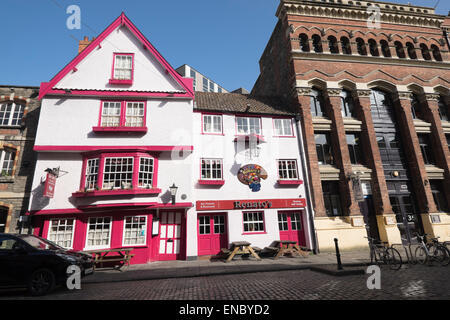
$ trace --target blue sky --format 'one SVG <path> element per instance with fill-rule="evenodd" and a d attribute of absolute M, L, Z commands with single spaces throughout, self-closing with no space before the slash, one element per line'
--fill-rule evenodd
<path fill-rule="evenodd" d="M 174 68 L 184 64 L 189 64 L 229 90 L 244 87 L 250 91 L 259 73 L 258 62 L 277 21 L 275 13 L 279 0 L 174 0 L 170 1 L 132 0 L 2 0 L 2 17 L 0 27 L 3 32 L 3 44 L 0 50 L 0 84 L 15 85 L 38 85 L 42 82 L 48 81 L 77 54 L 78 40 L 86 36 L 92 37 L 97 35 L 124 11 L 133 22 Z M 66 8 L 74 3 L 81 8 L 82 30 L 69 30 L 66 26 L 67 17 Z M 441 0 L 437 8 L 437 13 L 446 15 L 450 10 L 449 0 Z M 433 7 L 438 0 L 408 0 L 413 4 Z M 409 1 L 393 1 L 404 4 Z"/>

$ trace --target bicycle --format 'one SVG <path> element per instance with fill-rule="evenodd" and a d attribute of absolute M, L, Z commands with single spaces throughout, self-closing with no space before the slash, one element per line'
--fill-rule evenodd
<path fill-rule="evenodd" d="M 415 253 L 415 259 L 421 264 L 431 263 L 434 261 L 438 262 L 442 266 L 447 266 L 450 262 L 450 253 L 448 249 L 438 241 L 438 238 L 432 238 L 430 243 L 425 243 L 425 237 L 429 234 L 419 235 L 417 232 L 416 235 L 419 241 L 419 247 L 416 248 Z"/>
<path fill-rule="evenodd" d="M 400 253 L 395 248 L 387 246 L 387 242 L 381 242 L 377 239 L 369 237 L 364 237 L 369 240 L 370 256 L 371 260 L 371 264 L 375 263 L 378 264 L 382 263 L 390 266 L 390 269 L 395 270 L 399 270 L 402 265 L 402 259 Z"/>

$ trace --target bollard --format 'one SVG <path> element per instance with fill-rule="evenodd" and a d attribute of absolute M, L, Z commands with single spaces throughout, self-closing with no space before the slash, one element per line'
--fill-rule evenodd
<path fill-rule="evenodd" d="M 338 243 L 338 239 L 336 238 L 334 238 L 336 252 L 337 264 L 338 265 L 337 269 L 339 270 L 343 270 L 342 264 L 341 262 L 339 250 Z"/>

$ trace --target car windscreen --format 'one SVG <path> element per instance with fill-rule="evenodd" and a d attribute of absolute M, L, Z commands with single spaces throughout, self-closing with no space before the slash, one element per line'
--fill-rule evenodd
<path fill-rule="evenodd" d="M 60 247 L 53 243 L 47 240 L 39 238 L 32 236 L 21 236 L 20 238 L 27 243 L 33 247 L 40 250 L 65 250 L 61 247 Z"/>

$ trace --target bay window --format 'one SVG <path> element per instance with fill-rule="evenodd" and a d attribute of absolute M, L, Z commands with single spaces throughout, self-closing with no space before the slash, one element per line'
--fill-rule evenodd
<path fill-rule="evenodd" d="M 94 131 L 145 131 L 147 130 L 145 122 L 146 118 L 146 101 L 102 101 L 101 106 L 101 113 L 98 126 L 93 128 Z"/>
<path fill-rule="evenodd" d="M 151 193 L 159 193 L 161 189 L 157 189 L 157 159 L 144 152 L 134 152 L 130 153 L 107 153 L 93 154 L 85 157 L 83 164 L 83 176 L 81 180 L 80 191 L 71 194 L 76 197 L 89 196 L 98 196 L 111 194 L 111 191 L 116 191 L 120 194 Z"/>

